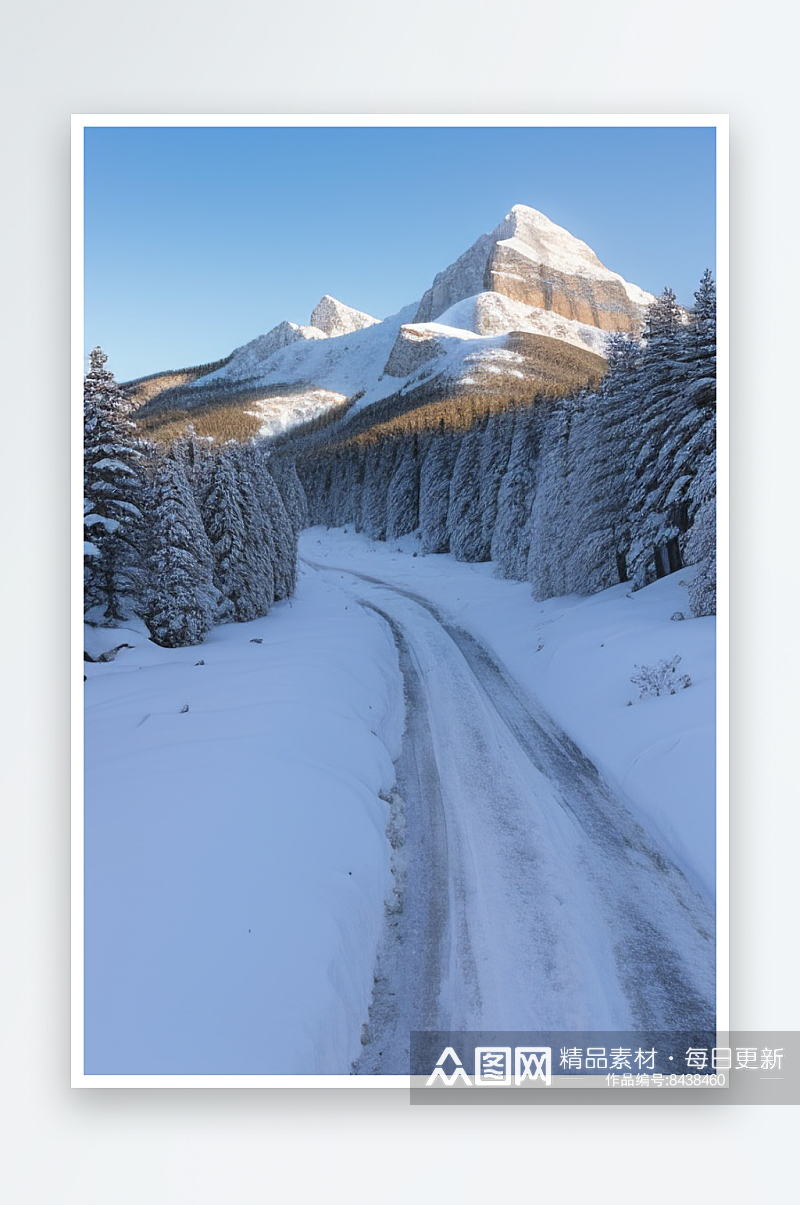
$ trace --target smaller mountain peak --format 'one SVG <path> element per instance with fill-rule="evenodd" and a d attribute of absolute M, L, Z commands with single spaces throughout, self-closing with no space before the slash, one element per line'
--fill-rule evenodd
<path fill-rule="evenodd" d="M 363 312 L 351 308 L 330 295 L 324 295 L 311 314 L 310 324 L 324 332 L 328 336 L 333 337 L 351 333 L 378 323 L 379 320 Z"/>

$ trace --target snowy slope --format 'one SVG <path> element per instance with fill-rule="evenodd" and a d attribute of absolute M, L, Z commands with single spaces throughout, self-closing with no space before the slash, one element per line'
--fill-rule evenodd
<path fill-rule="evenodd" d="M 295 600 L 277 605 L 266 619 L 216 628 L 201 647 L 171 650 L 158 648 L 136 629 L 89 629 L 95 656 L 104 647 L 131 644 L 107 664 L 86 664 L 85 927 L 86 1073 L 346 1074 L 360 1049 L 360 1026 L 366 1019 L 385 900 L 391 893 L 386 794 L 392 786 L 402 724 L 402 695 L 394 646 L 383 624 L 315 575 L 301 576 Z"/>
<path fill-rule="evenodd" d="M 596 327 L 566 318 L 558 314 L 516 301 L 501 294 L 485 292 L 456 303 L 439 317 L 438 323 L 486 336 L 513 331 L 529 331 L 581 347 L 605 357 L 608 334 Z"/>
<path fill-rule="evenodd" d="M 416 535 L 382 544 L 353 533 L 312 529 L 302 539 L 313 559 L 381 577 L 429 597 L 487 643 L 612 781 L 617 782 L 649 827 L 654 825 L 681 864 L 702 889 L 713 895 L 715 876 L 715 618 L 690 618 L 686 584 L 696 570 L 689 567 L 632 594 L 624 584 L 588 597 L 571 596 L 538 602 L 531 599 L 529 584 L 494 579 L 492 562 L 476 564 L 458 562 L 450 555 L 410 556 L 419 547 Z M 690 674 L 692 686 L 672 696 L 643 700 L 630 680 L 636 665 L 648 665 L 680 654 L 680 671 Z M 682 622 L 671 618 L 678 613 L 688 617 Z"/>
<path fill-rule="evenodd" d="M 206 398 L 213 382 L 265 392 L 253 408 L 264 420 L 262 433 L 284 429 L 356 394 L 363 394 L 359 409 L 383 399 L 414 380 L 425 363 L 425 378 L 441 374 L 454 378 L 462 369 L 464 340 L 482 340 L 491 360 L 498 338 L 512 331 L 531 332 L 605 356 L 608 330 L 631 330 L 653 297 L 605 267 L 586 244 L 533 208 L 516 204 L 491 235 L 485 235 L 437 277 L 422 299 L 381 321 L 325 295 L 315 309 L 307 326 L 286 322 L 234 351 L 229 362 L 217 371 L 194 381 L 186 394 Z"/>
<path fill-rule="evenodd" d="M 225 367 L 193 384 L 200 387 L 215 379 L 264 386 L 264 401 L 248 402 L 247 409 L 265 418 L 264 432 L 284 429 L 292 420 L 301 421 L 363 390 L 363 396 L 353 405 L 356 411 L 436 373 L 457 378 L 466 364 L 476 368 L 478 358 L 492 372 L 500 361 L 512 363 L 517 374 L 524 375 L 524 357 L 504 349 L 504 334 L 480 336 L 476 332 L 438 323 L 412 324 L 408 321 L 418 306 L 414 302 L 390 318 L 345 335 L 322 338 L 300 338 L 261 359 L 258 340 L 240 350 Z M 388 372 L 397 344 L 406 341 L 413 345 L 428 344 L 433 350 L 432 364 L 426 356 L 409 358 L 408 371 Z M 289 418 L 277 408 L 289 410 Z"/>
<path fill-rule="evenodd" d="M 376 380 L 382 372 L 402 323 L 409 321 L 416 308 L 416 303 L 412 303 L 396 314 L 362 329 L 338 336 L 325 336 L 323 332 L 308 338 L 301 338 L 277 350 L 256 340 L 237 350 L 228 364 L 214 373 L 195 382 L 195 386 L 214 380 L 257 380 L 267 385 L 271 383 L 310 383 L 346 396 L 355 392 L 368 380 Z"/>
<path fill-rule="evenodd" d="M 442 677 L 443 638 L 426 611 L 350 574 L 392 583 L 434 603 L 466 632 L 473 632 L 621 791 L 639 822 L 709 902 L 714 898 L 714 620 L 672 620 L 676 610 L 688 614 L 682 572 L 629 596 L 623 585 L 594 596 L 533 603 L 526 585 L 492 578 L 492 564 L 459 564 L 450 556 L 413 557 L 414 537 L 382 545 L 350 532 L 310 529 L 301 538 L 302 556 L 328 570 L 302 569 L 297 597 L 258 622 L 216 628 L 201 647 L 176 650 L 158 649 L 139 630 L 92 630 L 92 653 L 126 642 L 112 662 L 86 665 L 85 954 L 87 1073 L 347 1074 L 361 1052 L 387 898 L 392 898 L 391 849 L 385 832 L 403 724 L 403 692 L 393 634 L 371 607 L 390 608 L 408 627 L 430 696 L 441 779 L 458 811 L 461 837 L 487 863 L 493 829 L 481 812 L 498 800 L 497 782 L 512 777 L 521 808 L 533 782 L 533 804 L 548 808 L 553 786 L 526 770 L 496 714 L 486 708 L 455 659 Z M 537 992 L 534 1015 L 608 1022 L 628 1009 L 613 964 L 597 962 L 597 948 L 613 937 L 589 907 L 580 859 L 572 866 L 574 827 L 565 822 L 557 805 L 552 821 L 540 816 L 539 890 L 547 889 L 559 973 Z M 483 1000 L 509 1022 L 524 1021 L 512 941 L 501 942 L 485 908 L 500 906 L 510 883 L 503 860 L 463 897 L 475 943 L 486 937 Z M 635 666 L 678 653 L 693 685 L 673 696 L 640 701 L 630 678 Z M 471 781 L 446 735 L 449 719 L 458 720 L 476 748 L 499 746 L 502 761 Z M 519 901 L 508 896 L 509 925 L 539 914 L 536 898 L 524 905 L 527 877 L 521 876 Z M 562 932 L 551 906 L 563 887 Z"/>

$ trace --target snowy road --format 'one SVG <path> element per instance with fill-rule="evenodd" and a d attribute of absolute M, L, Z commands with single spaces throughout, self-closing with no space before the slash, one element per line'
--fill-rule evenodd
<path fill-rule="evenodd" d="M 410 1030 L 618 1030 L 714 1027 L 714 905 L 695 888 L 571 740 L 482 643 L 424 597 L 374 577 L 308 561 L 389 624 L 398 649 L 406 693 L 406 727 L 396 781 L 405 819 L 405 837 L 395 858 L 402 907 L 389 913 L 370 1016 L 369 1036 L 356 1070 L 362 1074 L 406 1074 Z"/>

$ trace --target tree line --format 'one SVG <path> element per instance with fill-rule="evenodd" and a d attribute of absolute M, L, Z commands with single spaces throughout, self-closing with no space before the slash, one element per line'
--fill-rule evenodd
<path fill-rule="evenodd" d="M 392 539 L 419 529 L 423 552 L 449 552 L 464 561 L 494 561 L 501 576 L 530 582 L 536 599 L 572 593 L 593 593 L 621 581 L 639 588 L 686 565 L 699 566 L 688 589 L 694 615 L 716 613 L 715 507 L 716 495 L 716 289 L 709 270 L 701 280 L 692 310 L 687 316 L 668 287 L 648 310 L 642 337 L 618 334 L 609 338 L 609 370 L 596 390 L 478 412 L 467 430 L 450 429 L 442 419 L 434 429 L 403 429 L 401 422 L 378 438 L 337 439 L 333 429 L 327 447 L 318 434 L 305 449 L 299 445 L 297 467 L 306 491 L 311 521 L 332 526 L 348 524 L 378 540 Z"/>
<path fill-rule="evenodd" d="M 163 450 L 137 437 L 129 398 L 106 368 L 106 355 L 95 347 L 84 383 L 84 526 L 85 606 L 89 620 L 112 625 L 120 623 L 130 611 L 142 616 L 154 641 L 169 648 L 199 643 L 216 622 L 244 622 L 266 614 L 274 601 L 290 597 L 294 590 L 298 535 L 307 522 L 306 498 L 290 456 L 273 454 L 266 444 L 227 444 L 218 449 L 189 435 Z"/>

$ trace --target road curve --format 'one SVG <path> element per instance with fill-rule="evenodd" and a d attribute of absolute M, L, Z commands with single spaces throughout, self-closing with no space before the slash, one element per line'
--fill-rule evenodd
<path fill-rule="evenodd" d="M 713 905 L 689 881 L 582 752 L 484 644 L 421 595 L 350 569 L 305 561 L 313 569 L 342 575 L 339 584 L 388 623 L 398 650 L 405 691 L 406 727 L 396 770 L 406 835 L 394 862 L 401 906 L 389 911 L 363 1050 L 354 1071 L 361 1074 L 406 1074 L 409 1066 L 409 1035 L 412 1030 L 713 1030 L 715 981 Z"/>

